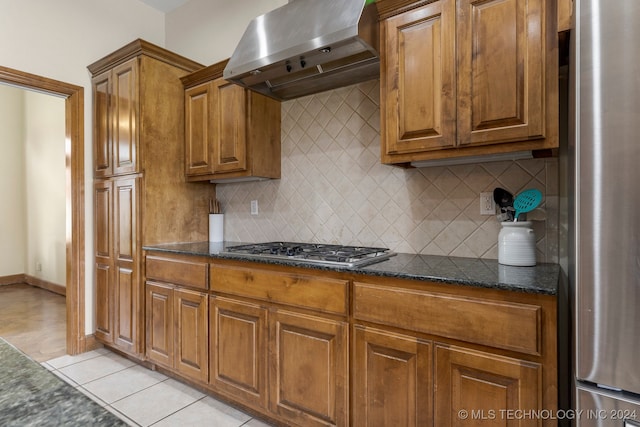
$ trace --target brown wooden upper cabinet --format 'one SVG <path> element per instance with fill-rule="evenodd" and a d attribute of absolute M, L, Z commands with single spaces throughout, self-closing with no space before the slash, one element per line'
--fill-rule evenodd
<path fill-rule="evenodd" d="M 185 89 L 185 172 L 188 181 L 200 181 L 209 180 L 218 181 L 280 178 L 281 163 L 280 154 L 280 128 L 281 115 L 280 102 L 226 81 L 221 76 L 227 61 L 223 61 L 181 78 Z"/>
<path fill-rule="evenodd" d="M 139 168 L 137 160 L 138 88 L 137 84 L 139 71 L 138 58 L 133 58 L 98 75 L 93 77 L 94 121 L 94 177 L 106 177 L 138 172 Z"/>
<path fill-rule="evenodd" d="M 405 5 L 397 11 L 389 11 L 390 0 L 380 0 L 381 22 L 381 140 L 382 162 L 390 164 L 454 157 L 472 156 L 553 148 L 558 147 L 557 31 L 556 6 L 552 0 L 440 0 L 417 7 Z"/>

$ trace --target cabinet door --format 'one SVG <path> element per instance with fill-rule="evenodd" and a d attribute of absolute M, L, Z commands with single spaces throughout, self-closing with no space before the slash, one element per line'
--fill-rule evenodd
<path fill-rule="evenodd" d="M 126 351 L 139 352 L 138 334 L 140 317 L 139 308 L 141 299 L 139 281 L 138 263 L 139 259 L 138 224 L 138 191 L 140 178 L 114 179 L 114 255 L 115 261 L 114 282 L 114 326 L 115 330 L 114 343 Z"/>
<path fill-rule="evenodd" d="M 212 296 L 210 300 L 210 373 L 210 382 L 216 389 L 239 399 L 242 403 L 261 408 L 267 408 L 267 310 L 258 305 L 225 298 Z"/>
<path fill-rule="evenodd" d="M 437 345 L 435 357 L 435 425 L 444 427 L 459 425 L 466 420 L 459 417 L 461 413 L 468 414 L 468 422 L 475 426 L 481 423 L 494 423 L 490 425 L 510 425 L 507 410 L 513 414 L 516 410 L 535 411 L 542 409 L 540 398 L 542 394 L 541 383 L 542 368 L 539 364 L 458 347 L 450 347 Z M 531 417 L 515 420 L 519 426 L 538 426 L 540 420 Z"/>
<path fill-rule="evenodd" d="M 223 79 L 217 79 L 212 82 L 212 104 L 211 109 L 212 133 L 213 167 L 214 173 L 238 171 L 247 171 L 247 162 L 246 147 L 247 141 L 246 134 L 247 100 L 245 89 L 240 86 L 230 83 Z"/>
<path fill-rule="evenodd" d="M 185 90 L 185 153 L 186 167 L 185 171 L 187 176 L 194 176 L 213 173 L 212 158 L 212 144 L 209 142 L 212 136 L 210 130 L 211 125 L 210 116 L 211 113 L 210 108 L 212 100 L 211 93 L 211 83 L 206 83 Z"/>
<path fill-rule="evenodd" d="M 347 365 L 348 345 L 348 327 L 346 323 L 282 310 L 273 312 L 270 321 L 270 369 L 269 388 L 270 410 L 295 424 L 310 426 L 347 425 L 349 420 L 348 405 L 348 369 Z"/>
<path fill-rule="evenodd" d="M 112 322 L 113 314 L 114 286 L 113 236 L 113 181 L 96 180 L 94 184 L 94 222 L 95 237 L 94 241 L 95 255 L 96 310 L 96 338 L 103 342 L 113 343 L 113 326 Z"/>
<path fill-rule="evenodd" d="M 545 128 L 545 49 L 544 0 L 458 0 L 457 32 L 458 36 L 457 54 L 458 68 L 458 139 L 461 146 L 517 141 L 543 137 Z"/>
<path fill-rule="evenodd" d="M 138 84 L 138 59 L 135 58 L 115 67 L 112 71 L 112 98 L 111 113 L 113 122 L 112 126 L 113 174 L 118 175 L 138 172 L 138 121 L 139 107 Z"/>
<path fill-rule="evenodd" d="M 172 303 L 172 287 L 154 283 L 147 282 L 146 287 L 146 354 L 148 359 L 153 362 L 161 364 L 167 367 L 172 367 L 174 342 L 173 306 Z"/>
<path fill-rule="evenodd" d="M 175 367 L 179 373 L 196 380 L 204 382 L 208 382 L 208 302 L 207 295 L 199 292 L 182 289 L 174 289 L 175 338 Z"/>
<path fill-rule="evenodd" d="M 432 389 L 432 344 L 413 337 L 361 326 L 354 326 L 353 400 L 354 408 L 354 426 L 433 426 Z"/>
<path fill-rule="evenodd" d="M 383 44 L 381 71 L 382 105 L 382 161 L 388 161 L 394 155 L 408 154 L 455 146 L 456 100 L 455 71 L 455 2 L 451 0 L 441 0 L 390 18 L 382 22 Z"/>
<path fill-rule="evenodd" d="M 93 151 L 94 177 L 105 177 L 113 175 L 113 159 L 112 142 L 113 122 L 111 114 L 112 94 L 111 70 L 97 76 L 92 79 L 93 110 Z"/>

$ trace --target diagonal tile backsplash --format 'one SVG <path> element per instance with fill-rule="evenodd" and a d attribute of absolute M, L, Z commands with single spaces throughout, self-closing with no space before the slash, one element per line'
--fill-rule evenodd
<path fill-rule="evenodd" d="M 379 81 L 376 80 L 285 102 L 282 106 L 282 178 L 278 180 L 225 184 L 217 184 L 217 195 L 225 212 L 225 241 L 257 242 L 278 240 L 332 243 L 352 245 L 383 246 L 399 252 L 498 259 L 497 238 L 500 226 L 495 216 L 481 216 L 479 212 L 479 193 L 501 187 L 515 194 L 526 188 L 539 188 L 545 196 L 539 221 L 534 221 L 539 262 L 558 262 L 558 159 L 537 159 L 411 169 L 404 169 L 380 164 L 380 134 Z M 250 215 L 250 200 L 259 200 L 259 216 Z"/>

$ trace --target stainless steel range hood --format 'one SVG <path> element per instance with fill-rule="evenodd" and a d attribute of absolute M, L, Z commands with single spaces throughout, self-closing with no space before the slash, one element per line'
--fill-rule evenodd
<path fill-rule="evenodd" d="M 251 21 L 223 72 L 223 78 L 279 100 L 286 100 L 373 79 L 379 78 L 378 35 L 377 11 L 374 4 L 365 5 L 365 0 L 295 0 Z"/>

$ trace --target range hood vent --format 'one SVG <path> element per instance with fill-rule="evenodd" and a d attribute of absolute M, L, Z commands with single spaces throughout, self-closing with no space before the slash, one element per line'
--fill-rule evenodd
<path fill-rule="evenodd" d="M 365 5 L 365 0 L 295 0 L 251 21 L 223 72 L 224 79 L 279 100 L 287 100 L 373 79 L 379 78 L 378 33 L 377 11 L 374 4 Z"/>

